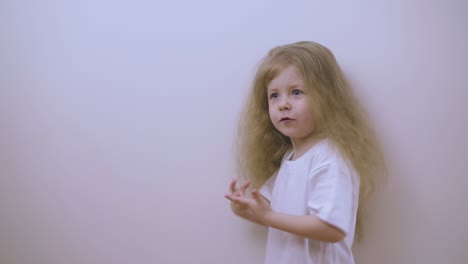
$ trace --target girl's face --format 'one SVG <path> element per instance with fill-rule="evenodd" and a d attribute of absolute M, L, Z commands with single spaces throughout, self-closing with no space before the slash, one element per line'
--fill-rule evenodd
<path fill-rule="evenodd" d="M 274 126 L 283 134 L 289 137 L 294 141 L 295 139 L 300 140 L 306 139 L 313 134 L 314 128 L 312 102 L 312 97 L 310 91 L 305 86 L 303 79 L 294 66 L 289 66 L 279 73 L 267 86 L 267 92 L 270 118 Z"/>

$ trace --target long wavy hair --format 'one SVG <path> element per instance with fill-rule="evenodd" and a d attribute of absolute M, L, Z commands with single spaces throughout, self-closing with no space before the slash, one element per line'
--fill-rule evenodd
<path fill-rule="evenodd" d="M 314 133 L 317 138 L 327 138 L 338 151 L 347 159 L 360 176 L 360 186 L 359 203 L 355 236 L 358 241 L 362 238 L 362 218 L 365 202 L 372 190 L 378 178 L 385 176 L 385 165 L 382 153 L 374 132 L 369 125 L 368 119 L 363 109 L 354 95 L 332 52 L 327 48 L 317 43 L 303 41 L 273 48 L 260 63 L 252 84 L 252 88 L 239 122 L 237 137 L 237 172 L 240 178 L 251 180 L 253 188 L 258 188 L 279 169 L 284 155 L 292 146 L 290 139 L 278 131 L 273 125 L 269 116 L 267 94 L 267 86 L 281 71 L 290 66 L 294 66 L 303 78 L 305 84 L 312 94 L 315 128 Z"/>

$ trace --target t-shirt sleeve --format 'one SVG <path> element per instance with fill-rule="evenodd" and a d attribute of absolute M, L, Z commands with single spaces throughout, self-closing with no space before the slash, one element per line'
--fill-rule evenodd
<path fill-rule="evenodd" d="M 276 173 L 270 177 L 262 186 L 259 190 L 260 194 L 264 196 L 267 200 L 271 202 L 272 194 L 274 186 L 276 179 L 277 174 Z"/>
<path fill-rule="evenodd" d="M 315 215 L 322 220 L 340 229 L 347 235 L 350 230 L 355 215 L 354 211 L 356 210 L 353 206 L 353 185 L 352 176 L 349 171 L 342 168 L 335 163 L 331 163 L 323 166 L 313 171 L 309 176 L 307 187 L 307 209 L 309 214 Z"/>

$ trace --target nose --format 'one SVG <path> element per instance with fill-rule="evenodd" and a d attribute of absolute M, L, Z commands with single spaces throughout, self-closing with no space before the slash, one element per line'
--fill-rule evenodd
<path fill-rule="evenodd" d="M 280 111 L 289 110 L 291 109 L 291 106 L 288 99 L 286 98 L 282 100 L 281 101 L 279 105 L 279 109 Z"/>

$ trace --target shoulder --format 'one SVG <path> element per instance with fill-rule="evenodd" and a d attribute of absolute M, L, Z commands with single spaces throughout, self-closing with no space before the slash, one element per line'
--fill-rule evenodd
<path fill-rule="evenodd" d="M 312 147 L 307 156 L 306 160 L 311 166 L 312 170 L 320 167 L 327 166 L 331 164 L 341 164 L 344 160 L 344 159 L 332 142 L 327 139 L 322 140 Z"/>
<path fill-rule="evenodd" d="M 326 139 L 319 142 L 314 148 L 315 148 L 310 154 L 307 160 L 308 166 L 309 175 L 313 175 L 325 171 L 332 171 L 336 173 L 348 175 L 357 176 L 356 173 L 348 159 L 342 155 L 336 146 L 329 140 Z"/>

